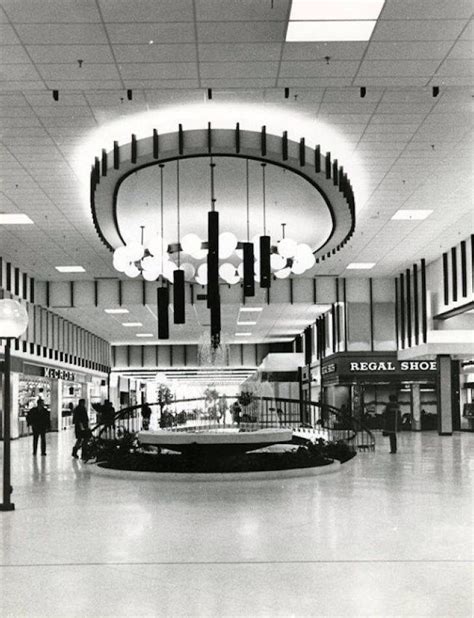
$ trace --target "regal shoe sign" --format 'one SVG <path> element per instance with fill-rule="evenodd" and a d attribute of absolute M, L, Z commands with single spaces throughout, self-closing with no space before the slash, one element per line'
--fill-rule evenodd
<path fill-rule="evenodd" d="M 322 363 L 321 372 L 323 379 L 327 382 L 338 382 L 348 380 L 350 381 L 358 377 L 365 379 L 385 380 L 391 378 L 399 380 L 410 379 L 425 379 L 434 380 L 437 369 L 437 360 L 420 360 L 400 361 L 396 358 L 396 354 L 391 355 L 369 354 L 362 356 L 351 354 L 339 354 L 328 358 Z"/>
<path fill-rule="evenodd" d="M 381 360 L 379 361 L 350 361 L 350 372 L 388 372 L 421 371 L 436 371 L 437 367 L 437 361 L 403 361 Z"/>

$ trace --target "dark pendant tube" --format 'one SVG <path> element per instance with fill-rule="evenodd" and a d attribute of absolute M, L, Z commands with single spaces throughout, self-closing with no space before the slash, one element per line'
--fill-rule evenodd
<path fill-rule="evenodd" d="M 173 276 L 173 298 L 174 320 L 174 324 L 185 324 L 185 286 L 184 271 L 179 269 L 174 271 Z"/>
<path fill-rule="evenodd" d="M 271 241 L 270 236 L 260 236 L 260 288 L 271 288 Z"/>
<path fill-rule="evenodd" d="M 251 296 L 255 296 L 254 266 L 254 258 L 253 243 L 244 242 L 243 245 L 243 276 L 244 292 L 244 296 L 248 297 Z"/>
<path fill-rule="evenodd" d="M 220 299 L 218 296 L 216 300 L 217 301 L 212 304 L 210 309 L 211 327 L 211 341 L 215 341 L 220 342 L 221 322 L 221 310 Z"/>
<path fill-rule="evenodd" d="M 157 289 L 158 321 L 158 339 L 169 339 L 169 315 L 168 311 L 169 299 L 169 291 L 167 287 L 161 287 Z"/>
<path fill-rule="evenodd" d="M 213 304 L 217 304 L 219 292 L 219 274 L 218 270 L 219 266 L 219 213 L 216 211 L 210 211 L 208 214 L 208 255 L 207 259 L 208 269 L 208 307 L 210 308 Z"/>

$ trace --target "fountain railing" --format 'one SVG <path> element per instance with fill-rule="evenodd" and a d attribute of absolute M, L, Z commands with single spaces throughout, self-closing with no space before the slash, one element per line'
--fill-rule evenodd
<path fill-rule="evenodd" d="M 235 412 L 237 397 L 222 396 L 216 400 L 210 401 L 203 397 L 175 399 L 169 404 L 159 402 L 148 403 L 152 411 L 152 420 L 149 428 L 178 432 L 196 432 L 225 430 L 244 431 L 253 431 L 266 428 L 290 428 L 295 435 L 312 440 L 320 438 L 330 441 L 343 441 L 359 450 L 375 450 L 375 436 L 360 420 L 345 413 L 335 407 L 324 403 L 277 397 L 258 397 L 248 406 L 240 406 L 240 415 Z M 124 432 L 135 433 L 143 429 L 143 420 L 141 414 L 142 404 L 123 408 L 115 413 L 114 418 L 104 422 L 100 420 L 92 429 L 93 435 L 104 440 L 113 440 Z"/>

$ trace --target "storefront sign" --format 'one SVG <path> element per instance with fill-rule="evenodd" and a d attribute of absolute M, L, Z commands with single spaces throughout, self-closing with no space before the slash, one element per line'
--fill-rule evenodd
<path fill-rule="evenodd" d="M 43 370 L 43 375 L 48 378 L 56 379 L 60 379 L 72 382 L 76 381 L 76 377 L 75 373 L 70 371 L 61 369 L 45 367 Z"/>
<path fill-rule="evenodd" d="M 323 365 L 321 369 L 322 376 L 323 375 L 325 375 L 336 372 L 337 368 L 337 367 L 336 363 L 328 363 L 330 364 Z"/>
<path fill-rule="evenodd" d="M 379 361 L 350 361 L 350 372 L 392 372 L 399 371 L 437 371 L 437 361 L 401 361 L 381 360 Z"/>

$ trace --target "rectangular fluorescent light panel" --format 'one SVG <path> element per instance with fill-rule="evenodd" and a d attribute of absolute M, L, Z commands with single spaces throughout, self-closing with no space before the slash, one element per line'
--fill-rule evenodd
<path fill-rule="evenodd" d="M 104 311 L 108 314 L 128 314 L 129 312 L 130 311 L 124 308 L 119 308 L 117 309 L 105 309 Z"/>
<path fill-rule="evenodd" d="M 323 41 L 327 42 L 331 41 L 335 42 L 340 41 L 369 41 L 376 23 L 376 20 L 366 20 L 363 21 L 290 21 L 288 25 L 286 40 L 288 42 L 312 42 Z"/>
<path fill-rule="evenodd" d="M 238 332 L 240 333 L 235 333 L 235 336 L 238 337 L 244 337 L 251 336 L 252 333 L 248 332 Z"/>
<path fill-rule="evenodd" d="M 33 224 L 33 222 L 26 214 L 16 213 L 0 213 L 0 225 L 18 225 Z"/>
<path fill-rule="evenodd" d="M 123 323 L 121 324 L 125 327 L 140 327 L 144 325 L 140 322 L 128 322 L 127 323 Z"/>
<path fill-rule="evenodd" d="M 238 320 L 237 325 L 241 325 L 252 326 L 257 324 L 257 322 L 255 321 L 239 321 Z"/>
<path fill-rule="evenodd" d="M 350 263 L 347 267 L 347 269 L 358 269 L 365 270 L 372 269 L 375 265 L 375 263 Z"/>
<path fill-rule="evenodd" d="M 423 220 L 432 214 L 433 210 L 425 209 L 400 209 L 390 218 L 393 220 Z"/>
<path fill-rule="evenodd" d="M 376 20 L 381 12 L 385 0 L 293 0 L 289 21 L 330 20 Z"/>
<path fill-rule="evenodd" d="M 139 337 L 152 337 L 155 336 L 151 333 L 137 333 L 136 336 Z"/>
<path fill-rule="evenodd" d="M 81 266 L 55 266 L 56 270 L 62 273 L 70 273 L 85 272 L 85 269 Z"/>
<path fill-rule="evenodd" d="M 240 310 L 242 312 L 260 312 L 264 309 L 261 307 L 241 307 Z"/>

